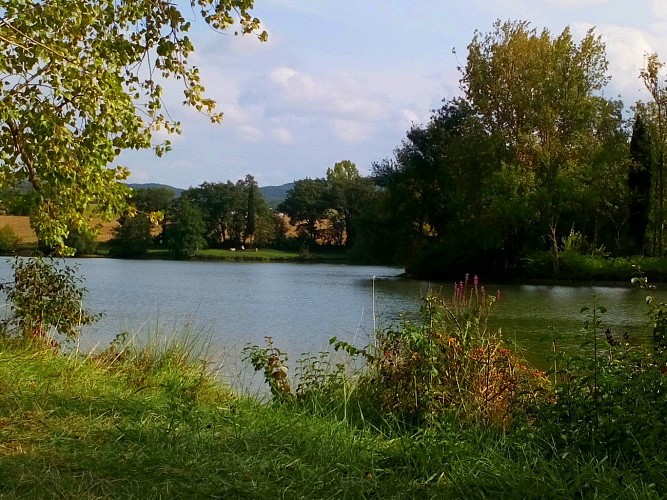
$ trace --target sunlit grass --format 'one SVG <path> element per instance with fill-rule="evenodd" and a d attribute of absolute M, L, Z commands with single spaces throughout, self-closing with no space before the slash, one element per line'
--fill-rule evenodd
<path fill-rule="evenodd" d="M 346 256 L 342 253 L 309 253 L 267 249 L 250 249 L 242 250 L 238 249 L 234 250 L 222 249 L 205 249 L 197 252 L 197 257 L 202 258 L 218 258 L 228 260 L 251 261 L 331 261 L 344 261 Z"/>
<path fill-rule="evenodd" d="M 363 424 L 363 418 L 354 426 L 338 412 L 315 412 L 298 405 L 261 404 L 255 399 L 236 397 L 215 377 L 215 366 L 197 359 L 210 353 L 201 331 L 184 330 L 162 341 L 155 337 L 146 342 L 118 341 L 109 349 L 86 356 L 73 353 L 67 355 L 9 340 L 0 342 L 0 498 L 490 498 L 561 498 L 586 497 L 659 498 L 656 486 L 643 483 L 641 477 L 585 455 L 554 456 L 532 433 L 520 430 L 513 434 L 493 429 L 460 426 L 454 418 L 428 430 L 377 429 Z"/>

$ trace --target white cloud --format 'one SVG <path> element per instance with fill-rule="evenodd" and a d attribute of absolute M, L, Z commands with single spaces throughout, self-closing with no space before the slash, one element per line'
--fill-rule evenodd
<path fill-rule="evenodd" d="M 279 128 L 273 129 L 272 134 L 273 139 L 277 142 L 281 144 L 294 144 L 294 139 L 289 129 L 282 127 Z"/>
<path fill-rule="evenodd" d="M 322 117 L 366 122 L 370 122 L 387 118 L 390 113 L 391 104 L 385 95 L 372 89 L 370 83 L 344 72 L 325 75 L 312 76 L 287 67 L 278 67 L 271 70 L 270 75 L 271 88 L 253 95 L 253 98 L 262 98 L 263 94 L 271 97 L 266 103 L 266 110 L 270 117 L 287 115 L 317 119 Z"/>
<path fill-rule="evenodd" d="M 241 135 L 241 139 L 246 142 L 256 143 L 263 137 L 263 133 L 259 128 L 249 125 L 243 125 L 237 128 Z"/>
<path fill-rule="evenodd" d="M 609 61 L 609 68 L 608 72 L 612 79 L 608 87 L 615 94 L 607 97 L 615 97 L 621 95 L 627 107 L 633 105 L 636 100 L 646 96 L 639 95 L 645 90 L 639 77 L 640 69 L 644 66 L 645 55 L 655 50 L 655 46 L 647 32 L 626 26 L 610 25 L 602 25 L 597 28 L 596 32 L 602 34 L 602 39 L 605 43 L 607 57 Z"/>
<path fill-rule="evenodd" d="M 408 129 L 409 128 L 414 125 L 424 124 L 427 120 L 422 117 L 413 109 L 403 109 L 401 112 L 404 128 Z"/>
<path fill-rule="evenodd" d="M 368 124 L 353 120 L 333 119 L 331 122 L 331 126 L 335 135 L 344 142 L 353 143 L 358 143 L 366 141 L 374 133 L 374 127 Z"/>

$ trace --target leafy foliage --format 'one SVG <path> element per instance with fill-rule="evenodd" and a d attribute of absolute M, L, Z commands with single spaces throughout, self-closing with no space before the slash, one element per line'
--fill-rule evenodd
<path fill-rule="evenodd" d="M 4 283 L 3 288 L 9 302 L 11 315 L 4 323 L 6 330 L 28 339 L 41 338 L 60 333 L 70 339 L 77 337 L 82 326 L 95 322 L 100 317 L 84 309 L 82 303 L 87 290 L 79 285 L 83 279 L 76 275 L 76 268 L 64 265 L 59 267 L 54 261 L 37 258 L 26 259 L 17 257 L 12 264 L 14 279 L 12 283 Z"/>
<path fill-rule="evenodd" d="M 322 219 L 326 209 L 325 198 L 326 185 L 324 179 L 313 179 L 307 178 L 295 181 L 294 186 L 288 191 L 286 199 L 278 205 L 278 210 L 285 213 L 290 217 L 291 223 L 297 227 L 303 238 L 307 239 L 314 245 L 318 236 L 318 220 Z"/>
<path fill-rule="evenodd" d="M 653 101 L 645 105 L 639 102 L 637 108 L 642 111 L 652 129 L 653 144 L 656 149 L 656 160 L 654 180 L 652 184 L 654 203 L 652 209 L 652 254 L 660 256 L 664 255 L 664 227 L 665 205 L 665 149 L 667 145 L 667 87 L 661 84 L 663 77 L 662 73 L 665 64 L 660 61 L 657 53 L 652 53 L 647 55 L 644 68 L 640 71 L 640 76 Z"/>
<path fill-rule="evenodd" d="M 87 218 L 93 214 L 108 220 L 125 207 L 127 188 L 120 182 L 130 174 L 124 166 L 109 166 L 124 149 L 153 148 L 159 156 L 170 148 L 169 142 L 152 143 L 153 132 L 163 129 L 170 133 L 179 132 L 180 124 L 169 119 L 163 108 L 164 81 L 172 77 L 184 85 L 184 103 L 207 114 L 213 122 L 219 122 L 223 116 L 215 111 L 215 102 L 205 96 L 198 69 L 188 62 L 195 46 L 187 35 L 192 22 L 172 2 L 122 1 L 111 3 L 102 0 L 53 2 L 2 0 L 0 4 L 0 124 L 0 182 L 8 188 L 27 180 L 34 189 L 34 208 L 31 221 L 39 236 L 46 244 L 68 252 L 64 242 L 69 231 L 91 232 Z M 238 33 L 257 33 L 260 21 L 250 16 L 253 0 L 228 0 L 221 2 L 204 0 L 190 3 L 212 28 L 223 30 L 239 23 Z M 258 36 L 266 40 L 266 32 Z"/>
<path fill-rule="evenodd" d="M 204 237 L 206 228 L 201 211 L 187 200 L 187 198 L 181 198 L 173 206 L 165 233 L 165 240 L 171 254 L 174 258 L 181 259 L 189 258 L 195 255 L 197 251 L 206 247 L 206 241 Z"/>
<path fill-rule="evenodd" d="M 652 139 L 649 130 L 645 124 L 641 114 L 636 114 L 630 145 L 631 162 L 628 174 L 629 206 L 629 230 L 636 251 L 642 253 L 644 248 L 646 233 L 648 225 L 651 196 L 652 173 L 654 164 Z"/>
<path fill-rule="evenodd" d="M 474 34 L 460 82 L 464 97 L 446 101 L 425 126 L 414 126 L 392 158 L 374 165 L 375 181 L 383 188 L 384 206 L 389 213 L 378 232 L 396 242 L 395 258 L 412 274 L 450 279 L 471 266 L 488 275 L 512 276 L 521 268 L 523 256 L 537 250 L 550 249 L 554 274 L 559 273 L 561 236 L 574 226 L 597 247 L 603 244 L 621 253 L 620 234 L 627 217 L 627 143 L 622 124 L 622 104 L 599 96 L 608 79 L 604 46 L 591 30 L 577 44 L 568 29 L 553 37 L 546 29 L 538 33 L 525 22 L 497 22 L 491 32 Z"/>
<path fill-rule="evenodd" d="M 142 257 L 146 255 L 149 247 L 153 241 L 152 231 L 153 225 L 147 214 L 139 213 L 133 217 L 127 216 L 122 217 L 119 221 L 119 225 L 115 227 L 113 232 L 114 236 L 110 243 L 110 255 L 115 257 L 132 258 Z"/>
<path fill-rule="evenodd" d="M 529 368 L 526 362 L 503 344 L 498 333 L 488 328 L 488 317 L 499 295 L 489 295 L 475 276 L 473 285 L 466 280 L 455 284 L 454 296 L 447 300 L 430 292 L 423 300 L 419 323 L 406 320 L 400 328 L 391 328 L 377 334 L 375 344 L 360 351 L 345 343 L 334 342 L 337 348 L 343 348 L 353 355 L 361 354 L 369 360 L 369 372 L 360 382 L 371 396 L 375 406 L 385 414 L 398 421 L 412 424 L 437 422 L 447 414 L 456 413 L 462 421 L 506 425 L 512 421 L 518 404 L 528 397 L 533 397 L 547 382 Z"/>
<path fill-rule="evenodd" d="M 558 338 L 553 339 L 552 369 L 547 374 L 555 383 L 555 399 L 545 399 L 537 407 L 535 424 L 559 454 L 584 451 L 595 455 L 638 465 L 654 480 L 658 479 L 651 466 L 652 460 L 663 461 L 667 458 L 661 450 L 661 443 L 667 436 L 665 387 L 667 383 L 664 375 L 667 364 L 663 345 L 665 304 L 656 304 L 650 295 L 647 300 L 655 345 L 655 349 L 630 345 L 627 336 L 618 336 L 602 325 L 606 308 L 594 302 L 591 308 L 583 307 L 581 312 L 586 314 L 582 331 L 582 340 L 579 352 L 568 353 L 558 347 Z M 647 281 L 642 279 L 633 281 L 645 286 Z"/>
<path fill-rule="evenodd" d="M 256 372 L 263 372 L 264 378 L 268 385 L 275 400 L 281 400 L 290 399 L 293 395 L 290 380 L 288 376 L 287 355 L 278 348 L 273 345 L 273 339 L 270 337 L 265 337 L 266 343 L 264 347 L 256 346 L 249 346 L 244 349 L 245 358 L 242 360 L 250 362 Z"/>
<path fill-rule="evenodd" d="M 254 242 L 265 245 L 274 241 L 276 237 L 275 231 L 276 227 L 273 214 L 271 210 L 263 199 L 254 179 L 251 175 L 247 175 L 245 179 L 237 182 L 215 183 L 206 182 L 195 188 L 191 188 L 182 193 L 182 198 L 187 200 L 199 209 L 204 217 L 205 233 L 207 242 L 210 247 L 237 247 Z"/>
<path fill-rule="evenodd" d="M 301 238 L 313 246 L 320 244 L 329 244 L 351 248 L 356 240 L 362 215 L 367 207 L 373 203 L 375 194 L 372 182 L 360 175 L 355 164 L 347 159 L 336 163 L 333 167 L 327 170 L 326 179 L 303 179 L 295 182 L 293 188 L 288 191 L 286 199 L 278 206 L 278 210 L 288 215 L 292 224 L 297 227 Z"/>
<path fill-rule="evenodd" d="M 540 372 L 535 372 L 515 353 L 504 346 L 497 333 L 488 329 L 487 320 L 498 295 L 488 295 L 475 276 L 473 284 L 464 281 L 455 284 L 455 296 L 447 300 L 432 294 L 424 297 L 421 321 L 416 323 L 407 320 L 399 327 L 376 333 L 374 343 L 363 348 L 332 338 L 330 342 L 336 351 L 345 352 L 351 359 L 360 358 L 365 365 L 354 379 L 348 376 L 350 364 L 332 361 L 332 353 L 305 356 L 299 360 L 296 382 L 289 380 L 286 355 L 273 345 L 270 337 L 265 347 L 253 346 L 246 348 L 246 358 L 256 371 L 263 373 L 275 400 L 296 402 L 314 408 L 335 408 L 342 397 L 346 399 L 344 415 L 349 416 L 353 410 L 380 425 L 388 422 L 414 426 L 435 425 L 455 413 L 462 422 L 509 425 L 527 399 L 535 399 L 548 384 Z"/>
<path fill-rule="evenodd" d="M 10 253 L 15 251 L 20 242 L 20 237 L 16 233 L 10 225 L 6 225 L 0 228 L 0 252 L 6 253 Z"/>

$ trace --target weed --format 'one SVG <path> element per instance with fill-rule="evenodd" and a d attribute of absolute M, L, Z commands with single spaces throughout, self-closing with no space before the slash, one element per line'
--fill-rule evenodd
<path fill-rule="evenodd" d="M 293 396 L 290 380 L 288 374 L 287 359 L 287 354 L 283 352 L 278 348 L 273 345 L 273 339 L 270 337 L 265 337 L 266 343 L 265 347 L 255 346 L 249 346 L 244 349 L 245 357 L 242 359 L 251 363 L 256 372 L 262 371 L 265 379 L 269 386 L 274 399 L 280 400 L 289 399 Z"/>

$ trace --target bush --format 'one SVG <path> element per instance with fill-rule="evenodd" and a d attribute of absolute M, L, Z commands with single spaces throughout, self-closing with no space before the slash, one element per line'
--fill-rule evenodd
<path fill-rule="evenodd" d="M 405 321 L 400 328 L 392 328 L 376 334 L 376 345 L 365 349 L 361 352 L 369 361 L 369 371 L 360 381 L 374 402 L 374 406 L 393 419 L 410 424 L 429 423 L 454 410 L 462 421 L 507 425 L 512 421 L 517 406 L 524 397 L 532 397 L 540 386 L 546 384 L 546 380 L 536 375 L 518 355 L 504 345 L 497 332 L 488 328 L 488 318 L 499 295 L 488 294 L 475 275 L 472 286 L 467 280 L 455 284 L 454 295 L 450 300 L 430 293 L 424 298 L 419 322 Z M 336 343 L 337 347 L 350 348 L 347 344 Z"/>
<path fill-rule="evenodd" d="M 0 253 L 13 253 L 16 249 L 20 243 L 20 239 L 13 229 L 10 225 L 6 225 L 0 228 Z"/>
<path fill-rule="evenodd" d="M 405 320 L 402 326 L 376 333 L 375 342 L 363 348 L 332 338 L 331 342 L 337 351 L 342 350 L 353 358 L 361 358 L 366 365 L 352 383 L 347 376 L 349 365 L 334 363 L 328 353 L 302 358 L 298 364 L 298 385 L 288 379 L 287 357 L 268 340 L 265 347 L 253 346 L 246 349 L 246 357 L 257 371 L 262 371 L 275 400 L 303 402 L 322 408 L 334 408 L 344 404 L 344 415 L 349 418 L 352 413 L 380 425 L 389 422 L 419 426 L 435 422 L 452 413 L 457 413 L 461 421 L 505 425 L 512 421 L 519 405 L 527 398 L 535 398 L 539 390 L 546 387 L 547 381 L 540 372 L 534 371 L 515 353 L 504 345 L 497 332 L 488 328 L 488 317 L 499 295 L 489 295 L 475 277 L 472 285 L 465 281 L 456 284 L 454 297 L 446 299 L 431 293 L 424 298 L 419 323 Z"/>
<path fill-rule="evenodd" d="M 581 348 L 573 354 L 557 349 L 558 341 L 554 338 L 554 354 L 551 362 L 553 367 L 548 374 L 555 381 L 554 398 L 542 400 L 535 415 L 535 426 L 543 437 L 559 455 L 573 451 L 577 453 L 586 452 L 599 457 L 628 464 L 641 470 L 647 480 L 663 481 L 661 474 L 650 464 L 666 462 L 667 458 L 663 445 L 667 437 L 667 348 L 665 340 L 667 336 L 667 304 L 656 302 L 650 295 L 647 299 L 652 326 L 654 346 L 631 346 L 627 338 L 615 336 L 612 331 L 603 327 L 602 318 L 607 309 L 595 303 L 592 308 L 581 309 L 588 315 L 583 324 Z"/>
<path fill-rule="evenodd" d="M 12 283 L 5 284 L 3 288 L 10 305 L 11 315 L 4 323 L 5 330 L 28 339 L 43 338 L 58 333 L 70 338 L 78 337 L 82 326 L 95 322 L 100 316 L 83 309 L 82 302 L 87 290 L 79 285 L 84 280 L 76 275 L 76 268 L 68 266 L 58 267 L 52 259 L 30 258 L 32 259 L 16 258 L 12 265 L 14 276 Z"/>
<path fill-rule="evenodd" d="M 94 255 L 98 246 L 98 241 L 96 235 L 77 231 L 71 231 L 65 241 L 65 244 L 69 247 L 75 249 L 75 256 L 84 255 Z"/>

